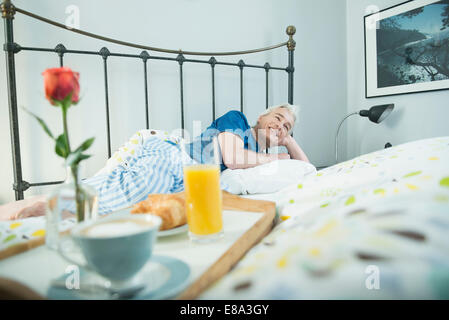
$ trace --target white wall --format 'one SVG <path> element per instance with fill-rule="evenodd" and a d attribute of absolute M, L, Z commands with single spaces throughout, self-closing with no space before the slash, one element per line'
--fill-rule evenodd
<path fill-rule="evenodd" d="M 350 159 L 356 156 L 384 148 L 384 145 L 388 142 L 395 145 L 415 140 L 439 136 L 449 136 L 449 127 L 447 119 L 449 119 L 449 91 L 441 91 L 420 93 L 365 99 L 364 40 L 364 21 L 365 11 L 368 6 L 376 5 L 381 10 L 403 2 L 402 0 L 347 0 L 347 72 L 348 82 L 347 87 L 348 93 L 347 97 L 348 105 L 347 113 L 369 108 L 374 105 L 388 103 L 395 103 L 395 108 L 392 114 L 383 122 L 379 124 L 375 124 L 366 119 L 355 116 L 347 120 L 347 153 L 346 158 Z M 343 155 L 339 160 L 344 160 Z"/>
<path fill-rule="evenodd" d="M 287 41 L 285 30 L 288 25 L 296 25 L 296 35 L 294 103 L 302 106 L 299 125 L 295 128 L 294 135 L 313 163 L 318 166 L 333 163 L 333 138 L 336 122 L 346 111 L 346 5 L 344 0 L 282 0 L 213 1 L 199 0 L 134 1 L 126 4 L 104 0 L 89 1 L 85 0 L 35 1 L 15 0 L 14 5 L 64 24 L 68 15 L 64 12 L 68 5 L 76 4 L 80 11 L 80 29 L 123 40 L 157 47 L 198 51 L 230 51 L 256 48 Z M 94 135 L 97 139 L 90 151 L 94 156 L 85 163 L 84 176 L 90 176 L 103 166 L 107 155 L 103 72 L 102 58 L 97 56 L 66 55 L 64 64 L 81 73 L 81 102 L 69 112 L 69 131 L 73 146 Z M 108 62 L 112 140 L 112 150 L 116 149 L 136 131 L 145 127 L 144 111 L 143 69 L 141 60 L 111 58 Z M 57 54 L 20 52 L 16 57 L 18 104 L 30 109 L 45 119 L 56 134 L 62 132 L 60 111 L 50 106 L 44 98 L 41 72 L 46 68 L 59 66 Z M 53 153 L 53 144 L 33 119 L 19 110 L 21 149 L 24 180 L 32 182 L 64 179 L 63 161 Z M 149 78 L 150 127 L 172 130 L 180 127 L 178 64 L 171 62 L 149 61 Z M 99 50 L 103 45 L 115 52 L 140 53 L 140 50 L 118 46 L 77 35 L 36 21 L 17 13 L 14 20 L 15 40 L 21 46 L 54 47 L 61 42 L 69 49 Z M 209 125 L 211 118 L 211 94 L 210 67 L 205 65 L 184 64 L 184 95 L 187 129 L 191 130 L 193 120 L 201 120 L 203 129 Z M 5 71 L 5 63 L 0 63 L 0 146 L 4 156 L 0 158 L 0 202 L 12 201 L 14 194 L 11 188 L 13 181 Z M 216 89 L 217 117 L 232 109 L 239 109 L 239 69 L 216 66 Z M 245 112 L 250 122 L 254 123 L 258 114 L 265 109 L 265 70 L 245 70 Z M 287 63 L 287 48 L 281 48 L 270 52 L 244 56 L 244 62 L 285 67 Z M 278 104 L 287 101 L 287 72 L 270 72 L 270 104 Z M 49 192 L 47 188 L 31 188 L 25 195 Z M 236 61 L 243 57 L 218 58 L 223 61 Z M 0 31 L 3 35 L 3 23 Z"/>

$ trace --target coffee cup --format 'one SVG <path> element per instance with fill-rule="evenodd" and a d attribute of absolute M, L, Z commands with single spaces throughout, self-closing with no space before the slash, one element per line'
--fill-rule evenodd
<path fill-rule="evenodd" d="M 70 234 L 71 238 L 81 250 L 86 262 L 75 261 L 72 257 L 68 256 L 63 244 L 60 245 L 58 252 L 68 261 L 89 270 L 97 273 L 111 281 L 120 282 L 124 282 L 130 279 L 140 271 L 150 258 L 157 238 L 157 233 L 162 221 L 159 217 L 149 214 L 136 215 L 134 214 L 126 214 L 126 215 L 106 217 L 93 222 L 89 221 L 83 222 L 73 227 Z"/>

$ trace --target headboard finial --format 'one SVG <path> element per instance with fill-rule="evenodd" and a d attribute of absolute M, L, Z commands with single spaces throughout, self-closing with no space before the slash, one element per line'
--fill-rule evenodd
<path fill-rule="evenodd" d="M 295 26 L 291 25 L 287 27 L 286 31 L 287 35 L 292 36 L 296 33 L 296 29 Z"/>
<path fill-rule="evenodd" d="M 1 3 L 0 8 L 2 13 L 2 17 L 4 18 L 13 19 L 14 17 L 15 12 L 15 8 L 13 4 L 12 5 L 11 0 L 5 0 Z"/>
<path fill-rule="evenodd" d="M 291 51 L 295 50 L 296 43 L 293 39 L 293 35 L 296 33 L 296 29 L 295 26 L 291 25 L 287 27 L 286 32 L 289 37 L 289 39 L 287 43 L 287 47 L 289 51 Z"/>

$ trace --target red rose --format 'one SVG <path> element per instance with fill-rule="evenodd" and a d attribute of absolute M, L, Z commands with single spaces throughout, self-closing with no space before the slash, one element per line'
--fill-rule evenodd
<path fill-rule="evenodd" d="M 79 94 L 80 88 L 78 80 L 79 80 L 79 72 L 73 72 L 70 68 L 64 67 L 60 68 L 53 68 L 47 69 L 42 73 L 44 77 L 44 82 L 46 98 L 49 100 L 52 105 L 56 105 L 56 101 L 62 101 L 72 92 L 71 102 L 74 103 L 78 102 L 79 98 Z"/>

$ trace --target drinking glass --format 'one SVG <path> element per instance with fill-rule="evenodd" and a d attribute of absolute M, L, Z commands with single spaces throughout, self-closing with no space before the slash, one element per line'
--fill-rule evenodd
<path fill-rule="evenodd" d="M 189 232 L 189 236 L 192 242 L 203 243 L 211 242 L 223 237 L 222 196 L 220 186 L 220 162 L 218 141 L 216 137 L 212 137 L 208 144 L 200 140 L 197 145 L 183 145 L 184 151 L 187 151 L 185 146 L 194 148 L 195 152 L 201 152 L 201 163 L 195 163 L 192 161 L 183 161 L 183 166 L 185 193 L 187 220 Z"/>

